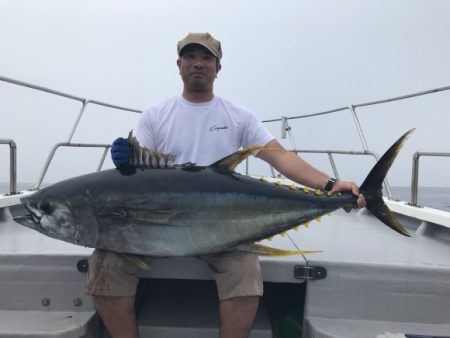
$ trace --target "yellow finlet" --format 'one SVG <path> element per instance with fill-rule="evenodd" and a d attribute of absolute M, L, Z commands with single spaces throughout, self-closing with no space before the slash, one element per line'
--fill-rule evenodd
<path fill-rule="evenodd" d="M 285 237 L 287 233 L 286 230 L 285 232 L 281 232 L 280 235 L 281 237 Z"/>
<path fill-rule="evenodd" d="M 271 237 L 266 238 L 267 240 L 272 241 L 273 237 L 274 236 L 269 236 Z"/>
<path fill-rule="evenodd" d="M 326 194 L 326 196 L 330 197 L 331 196 L 334 194 L 330 191 L 329 190 Z"/>
<path fill-rule="evenodd" d="M 310 222 L 309 221 L 304 223 L 303 222 L 303 226 L 306 228 L 310 228 L 309 227 Z"/>
<path fill-rule="evenodd" d="M 341 192 L 337 192 L 337 196 L 340 196 L 338 197 L 342 196 L 342 193 Z"/>
<path fill-rule="evenodd" d="M 280 186 L 284 185 L 283 184 L 281 181 L 277 181 L 276 183 L 275 181 L 275 185 Z"/>
<path fill-rule="evenodd" d="M 315 253 L 319 253 L 323 251 L 313 250 L 285 250 L 262 245 L 254 243 L 239 247 L 238 250 L 242 251 L 249 252 L 264 256 L 280 256 L 299 255 Z"/>
<path fill-rule="evenodd" d="M 331 216 L 332 214 L 333 213 L 329 212 L 325 214 L 328 216 Z"/>
<path fill-rule="evenodd" d="M 309 188 L 305 187 L 303 188 L 303 192 L 308 193 L 310 192 Z"/>
<path fill-rule="evenodd" d="M 321 222 L 321 217 L 320 216 L 314 219 L 318 222 Z"/>
<path fill-rule="evenodd" d="M 320 196 L 322 195 L 322 191 L 319 189 L 318 188 L 315 192 L 315 195 Z"/>
<path fill-rule="evenodd" d="M 298 231 L 299 230 L 299 226 L 295 226 L 293 229 L 295 230 L 293 231 Z"/>
<path fill-rule="evenodd" d="M 259 180 L 263 182 L 267 182 L 267 179 L 264 177 L 260 177 L 260 179 Z"/>
<path fill-rule="evenodd" d="M 288 187 L 292 190 L 297 190 L 297 186 L 294 184 L 292 184 Z"/>

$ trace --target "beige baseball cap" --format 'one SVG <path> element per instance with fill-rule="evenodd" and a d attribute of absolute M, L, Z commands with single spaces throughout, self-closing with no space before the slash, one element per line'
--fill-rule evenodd
<path fill-rule="evenodd" d="M 209 50 L 212 54 L 220 60 L 222 57 L 222 52 L 221 45 L 220 41 L 215 39 L 208 33 L 190 33 L 184 38 L 178 42 L 177 47 L 178 54 L 180 57 L 180 53 L 187 45 L 194 44 L 198 44 L 204 47 Z"/>

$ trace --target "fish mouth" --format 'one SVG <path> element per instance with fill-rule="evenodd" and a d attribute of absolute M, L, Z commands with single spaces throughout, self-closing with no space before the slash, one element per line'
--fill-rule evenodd
<path fill-rule="evenodd" d="M 10 212 L 15 222 L 30 228 L 36 228 L 40 227 L 40 222 L 42 217 L 42 213 L 37 209 L 30 205 L 31 204 L 25 203 L 27 204 L 21 204 L 9 207 Z"/>

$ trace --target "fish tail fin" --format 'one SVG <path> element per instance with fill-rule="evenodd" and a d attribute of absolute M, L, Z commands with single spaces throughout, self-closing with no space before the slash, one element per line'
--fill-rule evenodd
<path fill-rule="evenodd" d="M 360 188 L 360 192 L 365 196 L 367 205 L 366 208 L 376 217 L 382 222 L 394 230 L 405 236 L 411 236 L 408 232 L 400 223 L 386 205 L 383 200 L 382 195 L 382 185 L 387 173 L 395 159 L 397 155 L 407 139 L 415 129 L 411 129 L 403 135 L 389 148 L 375 165 L 370 172 L 363 183 Z"/>

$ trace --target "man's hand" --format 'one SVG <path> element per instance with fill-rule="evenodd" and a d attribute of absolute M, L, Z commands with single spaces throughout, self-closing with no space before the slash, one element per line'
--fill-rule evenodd
<path fill-rule="evenodd" d="M 126 139 L 119 137 L 112 143 L 111 150 L 112 161 L 117 168 L 129 164 L 129 158 L 131 150 L 129 141 Z"/>
<path fill-rule="evenodd" d="M 353 207 L 355 209 L 362 208 L 366 206 L 366 202 L 364 196 L 360 194 L 358 186 L 353 182 L 340 181 L 336 181 L 332 188 L 331 192 L 350 192 L 355 196 L 357 197 L 357 203 L 358 204 Z M 345 212 L 350 212 L 352 208 L 344 208 Z"/>

